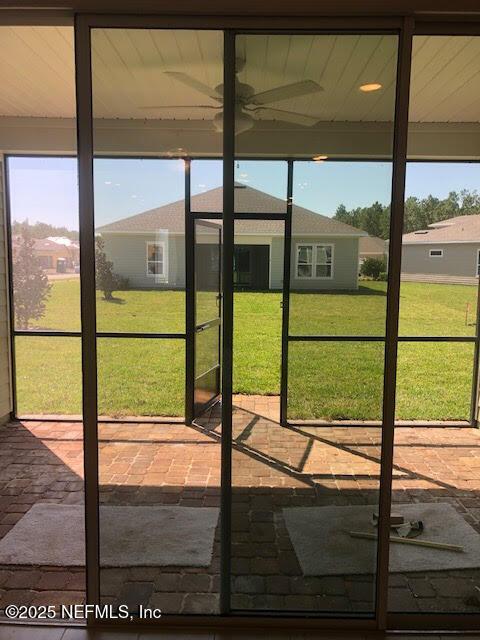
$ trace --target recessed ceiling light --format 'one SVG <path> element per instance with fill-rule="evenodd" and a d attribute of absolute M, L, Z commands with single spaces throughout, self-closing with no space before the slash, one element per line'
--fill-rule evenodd
<path fill-rule="evenodd" d="M 382 84 L 378 83 L 367 83 L 359 86 L 359 90 L 366 93 L 376 91 L 382 88 Z"/>
<path fill-rule="evenodd" d="M 328 157 L 327 155 L 320 155 L 320 154 L 312 157 L 312 160 L 316 162 L 321 162 L 325 161 Z"/>

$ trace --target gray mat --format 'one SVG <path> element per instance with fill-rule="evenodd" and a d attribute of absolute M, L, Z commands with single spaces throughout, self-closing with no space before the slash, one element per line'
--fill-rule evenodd
<path fill-rule="evenodd" d="M 285 508 L 283 512 L 288 532 L 304 575 L 311 576 L 354 574 L 370 574 L 374 572 L 376 560 L 376 540 L 351 538 L 348 532 L 352 530 L 375 532 L 371 522 L 374 506 L 328 506 L 305 508 Z M 425 529 L 420 539 L 457 544 L 464 546 L 464 553 L 403 545 L 395 543 L 390 544 L 390 571 L 395 572 L 419 572 L 480 567 L 480 536 L 449 503 L 420 503 L 416 504 L 395 504 L 394 509 L 410 520 L 420 519 L 424 521 Z"/>
<path fill-rule="evenodd" d="M 213 507 L 143 506 L 102 506 L 100 510 L 100 547 L 101 567 L 147 566 L 175 566 L 206 567 L 211 564 L 215 529 L 220 509 Z M 0 564 L 66 566 L 81 566 L 85 564 L 84 521 L 84 506 L 70 505 L 46 504 L 39 503 L 33 506 L 0 542 Z"/>

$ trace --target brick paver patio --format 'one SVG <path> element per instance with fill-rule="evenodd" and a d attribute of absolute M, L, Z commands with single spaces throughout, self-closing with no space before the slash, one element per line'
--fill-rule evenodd
<path fill-rule="evenodd" d="M 371 612 L 373 599 L 373 575 L 307 577 L 303 576 L 283 519 L 282 508 L 290 506 L 377 504 L 381 430 L 376 427 L 279 427 L 277 398 L 235 397 L 234 444 L 232 459 L 232 602 L 235 609 L 304 610 L 335 612 Z M 180 423 L 103 423 L 99 425 L 100 504 L 121 505 L 153 505 L 220 506 L 220 436 L 219 407 L 215 408 L 190 428 Z M 23 421 L 0 427 L 0 536 L 5 535 L 32 505 L 38 502 L 77 504 L 83 501 L 82 427 L 78 422 Z M 480 533 L 480 432 L 469 428 L 397 427 L 393 492 L 394 502 L 449 502 Z M 143 604 L 162 608 L 166 612 L 205 613 L 218 611 L 220 535 L 218 526 L 211 565 L 206 569 L 183 567 L 142 567 L 101 569 L 101 592 L 105 603 Z M 391 609 L 402 611 L 480 611 L 475 587 L 480 585 L 480 569 L 391 575 Z M 84 573 L 82 568 L 22 567 L 4 566 L 0 568 L 0 605 L 81 602 L 84 596 Z"/>

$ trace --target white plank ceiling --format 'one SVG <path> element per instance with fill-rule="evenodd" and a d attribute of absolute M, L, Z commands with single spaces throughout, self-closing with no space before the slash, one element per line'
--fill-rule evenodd
<path fill-rule="evenodd" d="M 237 78 L 259 92 L 302 80 L 313 80 L 323 87 L 323 92 L 273 103 L 269 106 L 315 116 L 323 122 L 387 122 L 393 119 L 397 42 L 395 36 L 355 35 L 290 36 L 276 35 L 264 36 L 244 35 L 237 38 L 237 50 L 245 65 Z M 182 72 L 213 88 L 222 83 L 222 36 L 221 32 L 111 29 L 94 31 L 92 35 L 92 56 L 95 117 L 101 118 L 128 118 L 178 120 L 211 120 L 217 111 L 201 105 L 216 106 L 215 101 L 164 73 L 168 71 Z M 73 30 L 67 27 L 0 27 L 0 116 L 75 117 Z M 414 41 L 410 120 L 416 122 L 480 122 L 480 37 L 416 37 Z M 361 93 L 358 88 L 362 83 L 380 82 L 383 89 L 372 93 Z M 185 109 L 144 107 L 185 105 Z"/>

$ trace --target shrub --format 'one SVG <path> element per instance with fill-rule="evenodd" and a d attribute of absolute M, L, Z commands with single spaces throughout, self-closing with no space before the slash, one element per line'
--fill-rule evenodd
<path fill-rule="evenodd" d="M 114 275 L 116 285 L 115 289 L 121 291 L 129 290 L 130 288 L 130 282 L 128 277 L 123 276 L 115 274 Z"/>
<path fill-rule="evenodd" d="M 113 268 L 113 263 L 107 259 L 104 248 L 104 240 L 100 237 L 96 238 L 95 256 L 96 278 L 96 288 L 104 293 L 104 299 L 108 301 L 113 301 L 113 291 L 125 290 L 129 288 L 129 279 L 114 273 Z"/>
<path fill-rule="evenodd" d="M 380 259 L 378 258 L 366 258 L 361 265 L 360 270 L 360 275 L 375 280 L 380 280 L 385 279 L 381 276 L 386 275 L 387 265 L 386 258 L 384 257 Z"/>

